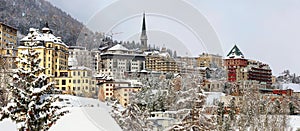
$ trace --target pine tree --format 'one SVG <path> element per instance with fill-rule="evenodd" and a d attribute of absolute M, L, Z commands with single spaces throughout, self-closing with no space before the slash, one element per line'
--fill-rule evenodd
<path fill-rule="evenodd" d="M 9 102 L 5 107 L 1 108 L 0 120 L 4 119 L 9 118 L 17 123 L 19 130 L 36 131 L 44 130 L 48 130 L 56 121 L 68 111 L 63 111 L 59 110 L 63 107 L 54 106 L 50 105 L 55 102 L 59 98 L 49 94 L 54 92 L 53 82 L 46 82 L 50 79 L 44 74 L 45 68 L 38 66 L 42 59 L 39 59 L 39 52 L 35 51 L 33 47 L 37 46 L 38 42 L 31 41 L 24 44 L 29 48 L 19 53 L 22 54 L 16 61 L 19 67 L 13 74 L 13 83 L 8 84 L 8 89 L 11 95 Z"/>

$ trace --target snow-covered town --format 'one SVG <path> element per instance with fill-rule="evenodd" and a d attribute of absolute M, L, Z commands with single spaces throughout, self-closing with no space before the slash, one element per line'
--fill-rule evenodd
<path fill-rule="evenodd" d="M 63 17 L 54 24 L 55 18 L 48 19 L 40 18 L 39 26 L 35 25 L 29 18 L 18 20 L 14 13 L 8 14 L 0 10 L 1 17 L 0 22 L 0 130 L 7 131 L 42 131 L 46 130 L 55 131 L 64 131 L 68 130 L 77 131 L 87 130 L 92 131 L 117 131 L 122 130 L 129 131 L 183 131 L 187 130 L 194 131 L 210 130 L 215 131 L 236 130 L 240 131 L 265 130 L 283 131 L 287 130 L 300 131 L 300 75 L 284 68 L 279 74 L 273 74 L 272 65 L 260 59 L 253 59 L 244 54 L 248 49 L 240 48 L 239 43 L 235 44 L 223 55 L 201 51 L 195 56 L 180 53 L 167 44 L 160 47 L 150 42 L 148 16 L 154 15 L 143 10 L 139 15 L 138 33 L 139 39 L 135 41 L 117 40 L 112 36 L 121 33 L 91 33 L 86 29 L 76 36 L 77 40 L 75 44 L 70 31 L 60 27 L 56 24 L 65 21 L 65 26 L 72 24 L 75 20 L 47 1 L 29 0 L 33 3 L 18 4 L 18 0 L 9 1 L 5 0 L 0 0 L 1 3 L 23 9 L 26 5 L 29 10 L 47 8 L 56 18 L 62 13 Z M 27 12 L 18 13 L 23 17 L 33 17 Z M 27 25 L 23 27 L 21 23 L 28 20 Z M 32 11 L 36 15 L 40 11 Z M 74 25 L 73 32 L 77 32 Z M 56 15 L 55 12 L 61 12 Z"/>

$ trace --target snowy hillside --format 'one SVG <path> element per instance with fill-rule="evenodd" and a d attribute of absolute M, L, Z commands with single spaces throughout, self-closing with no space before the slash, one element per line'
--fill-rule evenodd
<path fill-rule="evenodd" d="M 50 131 L 68 131 L 66 130 L 79 131 L 85 130 L 92 131 L 111 131 L 109 130 L 117 131 L 122 130 L 110 115 L 109 112 L 109 108 L 104 104 L 106 103 L 101 102 L 96 99 L 77 97 L 75 96 L 65 95 L 61 95 L 61 101 L 55 104 L 62 105 L 60 104 L 68 106 L 65 108 L 71 112 L 67 114 L 57 121 L 57 123 L 50 128 Z M 16 126 L 13 122 L 8 119 L 7 119 L 2 122 L 0 122 L 0 130 L 11 131 L 17 131 Z"/>

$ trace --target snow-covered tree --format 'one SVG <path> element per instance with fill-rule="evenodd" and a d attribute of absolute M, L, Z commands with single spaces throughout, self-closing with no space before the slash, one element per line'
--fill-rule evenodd
<path fill-rule="evenodd" d="M 44 74 L 45 68 L 39 66 L 41 60 L 39 57 L 39 52 L 35 51 L 34 48 L 39 43 L 32 41 L 24 44 L 29 48 L 20 52 L 20 56 L 16 61 L 19 67 L 13 74 L 13 83 L 10 83 L 7 87 L 11 96 L 8 103 L 5 107 L 1 108 L 1 112 L 0 116 L 1 120 L 9 118 L 17 123 L 19 130 L 36 131 L 44 130 L 48 130 L 56 121 L 68 111 L 62 111 L 60 110 L 62 107 L 51 105 L 59 98 L 50 94 L 54 91 L 53 82 L 49 82 L 49 78 Z"/>
<path fill-rule="evenodd" d="M 287 98 L 280 99 L 275 99 L 270 96 L 267 96 L 259 93 L 258 87 L 254 85 L 250 87 L 245 87 L 243 86 L 239 87 L 239 93 L 231 99 L 229 103 L 225 104 L 220 103 L 219 108 L 217 114 L 217 126 L 218 130 L 284 130 L 288 129 L 287 124 L 288 119 L 287 115 L 289 112 Z M 234 88 L 239 85 L 233 84 Z M 223 110 L 226 109 L 226 111 Z"/>

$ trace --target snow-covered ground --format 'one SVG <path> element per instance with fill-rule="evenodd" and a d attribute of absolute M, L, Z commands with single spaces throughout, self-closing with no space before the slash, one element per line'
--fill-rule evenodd
<path fill-rule="evenodd" d="M 292 131 L 297 131 L 295 130 L 300 129 L 300 115 L 293 115 L 295 116 L 290 116 L 289 124 L 291 124 L 289 126 L 294 130 Z"/>
<path fill-rule="evenodd" d="M 55 125 L 53 125 L 50 129 L 50 131 L 66 131 L 70 130 L 75 131 L 81 131 L 85 130 L 90 131 L 120 131 L 121 129 L 119 126 L 110 115 L 109 112 L 110 108 L 104 104 L 106 103 L 101 102 L 97 99 L 85 98 L 67 95 L 61 95 L 60 97 L 62 98 L 60 102 L 54 104 L 61 105 L 65 105 L 68 107 L 64 108 L 70 111 L 70 112 L 57 121 Z M 0 123 L 0 130 L 3 131 L 17 131 L 16 126 L 17 125 L 10 120 L 11 119 L 7 119 L 1 122 Z"/>

